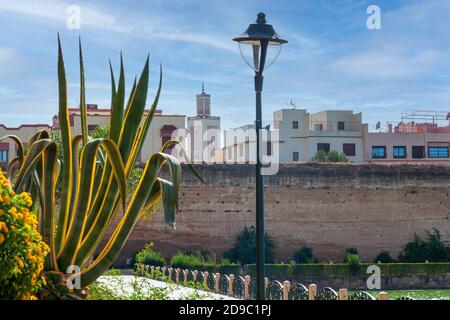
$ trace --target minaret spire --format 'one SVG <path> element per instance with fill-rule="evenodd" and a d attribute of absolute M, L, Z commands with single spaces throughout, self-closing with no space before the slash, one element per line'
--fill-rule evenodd
<path fill-rule="evenodd" d="M 204 81 L 202 81 L 202 93 L 206 92 L 204 90 Z"/>

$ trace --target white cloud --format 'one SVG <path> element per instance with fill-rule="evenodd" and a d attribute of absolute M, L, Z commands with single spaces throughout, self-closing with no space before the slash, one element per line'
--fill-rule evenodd
<path fill-rule="evenodd" d="M 442 58 L 442 54 L 432 50 L 426 50 L 413 55 L 409 55 L 404 52 L 391 52 L 380 49 L 374 49 L 374 50 L 358 54 L 346 56 L 332 63 L 332 67 L 334 70 L 362 77 L 369 79 L 374 78 L 401 78 L 420 74 L 429 70 L 429 68 Z"/>
<path fill-rule="evenodd" d="M 185 26 L 176 26 L 177 19 L 173 16 L 167 16 L 163 17 L 154 15 L 152 16 L 146 15 L 141 17 L 139 12 L 128 12 L 122 9 L 120 19 L 111 13 L 107 13 L 107 9 L 89 4 L 83 3 L 79 4 L 80 12 L 81 28 L 85 27 L 111 31 L 141 37 L 157 38 L 161 40 L 182 41 L 197 44 L 207 45 L 218 49 L 222 49 L 237 53 L 237 49 L 226 37 L 216 34 L 203 33 L 186 30 Z M 47 19 L 59 22 L 65 25 L 68 17 L 67 9 L 73 3 L 51 0 L 42 0 L 38 2 L 33 0 L 10 1 L 6 0 L 0 0 L 0 12 L 11 12 L 24 15 L 40 19 L 37 21 L 43 23 L 48 23 Z M 160 27 L 162 26 L 172 26 L 170 27 Z"/>

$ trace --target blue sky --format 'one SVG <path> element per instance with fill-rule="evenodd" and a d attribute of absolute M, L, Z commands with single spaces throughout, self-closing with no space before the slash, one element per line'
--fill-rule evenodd
<path fill-rule="evenodd" d="M 222 128 L 233 127 L 252 122 L 254 115 L 253 74 L 243 62 L 236 46 L 230 39 L 243 32 L 259 11 L 265 12 L 268 20 L 283 37 L 289 40 L 276 63 L 265 72 L 264 107 L 263 115 L 266 121 L 272 120 L 272 111 L 284 107 L 292 98 L 299 108 L 305 108 L 313 112 L 325 109 L 352 109 L 357 112 L 363 112 L 363 120 L 372 123 L 379 121 L 398 121 L 402 110 L 413 108 L 450 111 L 450 19 L 450 1 L 434 0 L 371 0 L 367 1 L 331 0 L 212 0 L 85 1 L 25 0 L 18 1 L 0 0 L 0 122 L 14 127 L 22 123 L 49 123 L 57 108 L 56 56 L 56 33 L 60 31 L 69 83 L 69 105 L 77 106 L 79 93 L 77 38 L 81 35 L 84 50 L 87 87 L 87 102 L 109 108 L 110 100 L 109 58 L 117 71 L 120 51 L 124 54 L 128 88 L 136 74 L 140 72 L 147 54 L 151 60 L 151 94 L 155 92 L 159 62 L 164 66 L 163 93 L 160 106 L 164 113 L 193 115 L 195 111 L 195 95 L 201 90 L 201 80 L 205 81 L 206 90 L 212 95 L 212 113 L 222 117 Z M 370 30 L 366 28 L 367 7 L 373 3 L 381 7 L 382 30 Z M 67 9 L 71 4 L 81 7 L 81 30 L 70 30 L 66 27 Z"/>

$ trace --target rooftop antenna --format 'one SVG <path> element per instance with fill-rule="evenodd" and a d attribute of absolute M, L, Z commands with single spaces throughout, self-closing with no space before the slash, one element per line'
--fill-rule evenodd
<path fill-rule="evenodd" d="M 202 93 L 206 92 L 204 90 L 204 81 L 202 81 Z"/>
<path fill-rule="evenodd" d="M 287 106 L 293 108 L 291 109 L 296 109 L 297 107 L 297 106 L 294 100 L 292 98 L 289 103 L 285 103 Z"/>

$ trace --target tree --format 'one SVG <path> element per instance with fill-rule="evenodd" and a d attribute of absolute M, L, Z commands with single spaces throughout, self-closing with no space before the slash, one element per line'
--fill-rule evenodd
<path fill-rule="evenodd" d="M 234 247 L 228 251 L 223 254 L 224 258 L 233 261 L 231 262 L 241 263 L 242 265 L 254 263 L 256 262 L 256 231 L 254 227 L 250 227 L 245 226 L 243 230 L 237 235 L 236 242 Z M 266 232 L 265 235 L 265 262 L 270 263 L 274 261 L 274 257 L 273 250 L 275 246 L 274 242 Z"/>
<path fill-rule="evenodd" d="M 304 264 L 317 263 L 317 259 L 314 257 L 313 253 L 313 249 L 305 246 L 303 248 L 295 252 L 294 256 L 293 257 L 294 261 L 299 264 Z"/>
<path fill-rule="evenodd" d="M 433 231 L 427 231 L 427 240 L 424 240 L 419 236 L 415 233 L 414 240 L 406 244 L 403 250 L 399 256 L 399 260 L 402 262 L 423 262 L 427 261 L 434 262 L 445 262 L 450 261 L 450 247 L 446 246 L 444 242 L 441 239 L 440 231 L 433 227 Z"/>

